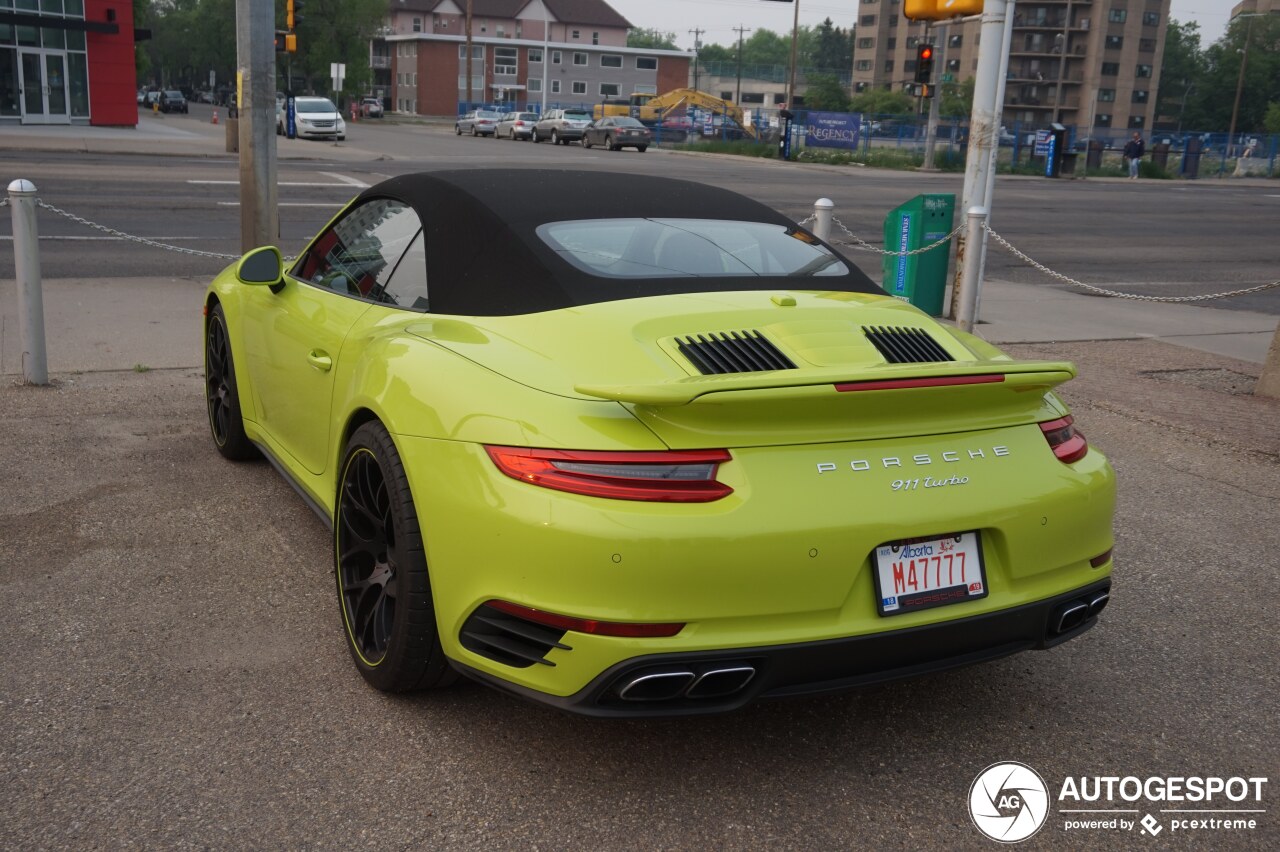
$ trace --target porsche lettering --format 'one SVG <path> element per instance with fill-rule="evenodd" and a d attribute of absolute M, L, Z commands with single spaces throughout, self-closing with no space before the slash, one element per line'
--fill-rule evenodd
<path fill-rule="evenodd" d="M 960 462 L 965 460 L 976 461 L 986 461 L 992 458 L 1005 457 L 1011 454 L 1009 448 L 1004 445 L 998 445 L 988 448 L 979 448 L 964 450 L 948 450 L 939 454 L 936 461 L 932 454 L 916 454 L 907 459 L 900 457 L 883 457 L 878 460 L 878 464 L 882 469 L 901 468 L 907 466 L 923 466 L 937 463 L 948 464 Z M 872 460 L 856 459 L 848 463 L 849 469 L 856 472 L 868 471 L 877 465 Z M 819 475 L 841 470 L 842 466 L 834 462 L 820 462 L 815 465 Z"/>

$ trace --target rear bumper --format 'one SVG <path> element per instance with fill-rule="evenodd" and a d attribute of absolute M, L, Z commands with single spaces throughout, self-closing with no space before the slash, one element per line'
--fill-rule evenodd
<path fill-rule="evenodd" d="M 1109 578 L 1042 601 L 957 620 L 840 639 L 762 647 L 649 655 L 632 658 L 609 668 L 576 693 L 561 698 L 524 687 L 452 660 L 454 667 L 471 678 L 516 696 L 578 714 L 596 717 L 657 717 L 712 714 L 730 711 L 757 700 L 837 693 L 886 682 L 906 679 L 996 659 L 1026 650 L 1045 650 L 1079 636 L 1094 626 L 1112 585 Z M 621 697 L 628 685 L 648 678 L 652 684 L 667 676 L 674 684 L 687 673 L 687 686 L 714 672 L 739 671 L 753 670 L 746 681 L 728 693 L 690 698 L 691 688 L 672 696 L 637 700 Z M 1077 607 L 1097 601 L 1094 610 L 1062 629 L 1059 621 Z"/>

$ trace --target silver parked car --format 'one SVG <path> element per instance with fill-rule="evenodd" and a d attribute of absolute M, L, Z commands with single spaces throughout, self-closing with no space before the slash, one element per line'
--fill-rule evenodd
<path fill-rule="evenodd" d="M 501 113 L 493 110 L 478 109 L 470 111 L 459 117 L 455 123 L 455 132 L 458 136 L 466 132 L 473 136 L 484 135 L 493 135 L 498 122 L 502 117 Z"/>
<path fill-rule="evenodd" d="M 544 117 L 535 124 L 532 136 L 534 143 L 548 138 L 554 144 L 565 144 L 582 139 L 584 130 L 593 121 L 590 112 L 579 108 L 549 110 Z"/>
<path fill-rule="evenodd" d="M 505 138 L 513 140 L 522 139 L 531 139 L 535 124 L 538 120 L 538 115 L 533 112 L 512 111 L 504 114 L 500 120 L 495 130 L 495 138 Z"/>

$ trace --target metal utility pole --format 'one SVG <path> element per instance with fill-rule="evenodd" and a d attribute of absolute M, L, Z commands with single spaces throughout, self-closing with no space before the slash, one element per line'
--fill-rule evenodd
<path fill-rule="evenodd" d="M 745 32 L 751 31 L 751 28 L 745 28 L 741 26 L 733 29 L 739 34 L 737 56 L 737 85 L 735 99 L 735 103 L 741 105 L 742 56 L 743 46 L 743 36 Z"/>
<path fill-rule="evenodd" d="M 694 35 L 694 90 L 699 89 L 699 57 L 701 44 L 700 37 L 706 30 L 695 28 L 687 31 Z"/>
<path fill-rule="evenodd" d="M 236 0 L 237 81 L 239 118 L 238 133 L 241 223 L 241 251 L 247 252 L 255 248 L 279 243 L 279 230 L 277 195 L 277 158 L 275 134 L 275 75 L 276 63 L 274 47 L 275 17 L 274 3 L 269 0 Z"/>
<path fill-rule="evenodd" d="M 935 170 L 935 150 L 938 124 L 940 115 L 940 103 L 942 99 L 943 85 L 942 81 L 946 74 L 946 42 L 948 26 L 944 24 L 936 28 L 931 24 L 927 24 L 926 38 L 936 31 L 937 35 L 934 39 L 936 65 L 941 69 L 938 73 L 939 82 L 935 88 L 934 96 L 930 100 L 929 111 L 926 128 L 924 158 L 922 170 L 929 171 Z"/>
<path fill-rule="evenodd" d="M 961 214 L 967 216 L 973 207 L 990 207 L 984 203 L 988 197 L 988 183 L 994 177 L 994 155 L 997 149 L 999 118 L 1003 107 L 998 99 L 1002 89 L 1000 75 L 1008 47 L 1006 28 L 1009 24 L 1008 9 L 1013 5 L 1004 0 L 985 0 L 981 21 L 980 48 L 975 82 Z M 966 280 L 975 284 L 981 279 L 973 270 L 965 271 L 969 264 L 980 265 L 982 257 L 981 242 L 975 246 L 968 245 L 967 235 L 962 231 L 957 238 L 957 273 L 953 280 L 952 315 L 963 330 L 971 332 L 976 318 L 979 286 L 965 286 Z"/>
<path fill-rule="evenodd" d="M 467 109 L 469 110 L 473 101 L 472 69 L 472 0 L 466 0 L 465 13 L 465 67 L 467 102 Z M 544 68 L 548 58 L 544 56 Z"/>
<path fill-rule="evenodd" d="M 798 21 L 800 0 L 794 0 L 793 27 L 787 95 L 787 105 L 789 109 L 794 108 L 796 71 L 798 47 Z"/>

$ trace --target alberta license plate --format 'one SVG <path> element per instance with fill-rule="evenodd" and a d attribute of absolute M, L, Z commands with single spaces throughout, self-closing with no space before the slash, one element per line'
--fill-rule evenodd
<path fill-rule="evenodd" d="M 880 545 L 874 553 L 874 560 L 879 612 L 885 616 L 901 614 L 983 598 L 988 595 L 978 531 L 970 531 L 933 538 L 908 539 Z"/>

